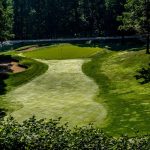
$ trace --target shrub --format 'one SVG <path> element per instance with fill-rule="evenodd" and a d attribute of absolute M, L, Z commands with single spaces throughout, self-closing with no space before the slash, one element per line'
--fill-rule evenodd
<path fill-rule="evenodd" d="M 149 62 L 149 67 L 147 68 L 143 68 L 140 70 L 139 70 L 137 75 L 135 75 L 136 79 L 139 80 L 137 79 L 141 79 L 143 80 L 139 83 L 143 84 L 148 83 L 150 82 L 150 64 Z"/>
<path fill-rule="evenodd" d="M 3 150 L 13 150 L 11 149 L 20 150 L 75 150 L 148 150 L 150 149 L 150 145 L 149 141 L 150 139 L 150 135 L 141 136 L 133 137 L 135 138 L 130 138 L 127 136 L 121 136 L 120 138 L 116 138 L 109 136 L 101 131 L 100 129 L 96 129 L 91 125 L 85 127 L 77 128 L 77 127 L 72 130 L 69 130 L 67 124 L 63 125 L 60 124 L 60 119 L 56 119 L 56 120 L 51 119 L 48 121 L 43 120 L 45 119 L 38 120 L 37 121 L 35 117 L 29 118 L 31 119 L 26 120 L 22 123 L 21 124 L 15 121 L 14 118 L 10 117 L 5 121 L 1 121 L 0 124 L 0 149 Z"/>

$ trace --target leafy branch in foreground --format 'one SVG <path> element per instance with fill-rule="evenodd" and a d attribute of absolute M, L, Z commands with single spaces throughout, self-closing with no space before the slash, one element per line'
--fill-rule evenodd
<path fill-rule="evenodd" d="M 26 120 L 21 124 L 14 120 L 14 118 L 10 117 L 5 121 L 1 121 L 0 124 L 0 149 L 3 150 L 5 149 L 10 150 L 14 149 L 17 150 L 27 150 L 31 149 L 34 150 L 48 150 L 46 149 L 55 150 L 53 149 L 62 150 L 80 150 L 78 149 L 83 150 L 115 150 L 113 149 L 122 150 L 148 150 L 150 147 L 149 139 L 150 141 L 150 135 L 141 136 L 133 137 L 135 138 L 130 138 L 127 136 L 122 136 L 118 138 L 115 138 L 111 137 L 104 133 L 100 130 L 95 128 L 91 125 L 85 127 L 77 128 L 77 127 L 72 130 L 68 129 L 68 128 L 67 124 L 63 125 L 60 124 L 60 119 L 56 119 L 56 120 L 51 119 L 48 121 L 43 120 L 45 119 L 38 120 L 37 121 L 35 117 L 29 118 L 31 119 Z"/>

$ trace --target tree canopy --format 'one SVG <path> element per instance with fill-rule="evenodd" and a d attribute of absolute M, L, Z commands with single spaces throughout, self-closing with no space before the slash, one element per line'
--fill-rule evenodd
<path fill-rule="evenodd" d="M 104 36 L 119 35 L 121 31 L 118 31 L 118 27 L 120 24 L 116 19 L 119 14 L 120 16 L 124 9 L 123 7 L 125 0 L 120 1 L 118 0 L 61 0 L 14 0 L 14 29 L 15 39 L 33 39 L 46 38 L 69 37 L 86 37 L 93 36 L 93 37 L 100 36 Z"/>
<path fill-rule="evenodd" d="M 137 31 L 140 33 L 145 34 L 149 33 L 149 11 L 150 7 L 148 1 L 149 0 L 85 0 L 25 0 L 0 0 L 0 41 L 6 40 L 12 38 L 14 34 L 14 39 L 35 39 L 54 38 L 77 37 L 89 37 L 122 35 L 122 33 L 129 35 L 134 33 L 130 31 Z M 123 22 L 117 21 L 117 16 L 121 16 L 120 19 Z M 119 30 L 118 29 L 120 25 L 120 29 L 124 29 L 126 32 Z M 147 3 L 144 2 L 147 1 Z"/>
<path fill-rule="evenodd" d="M 122 16 L 118 18 L 122 21 L 123 25 L 120 26 L 121 31 L 122 29 L 127 31 L 130 30 L 134 30 L 139 33 L 147 36 L 147 49 L 146 53 L 150 53 L 149 48 L 149 42 L 150 26 L 150 0 L 127 0 L 127 3 L 125 5 L 125 12 L 123 12 Z"/>
<path fill-rule="evenodd" d="M 8 39 L 12 37 L 13 37 L 12 31 L 13 27 L 13 9 L 12 0 L 0 0 L 0 41 L 3 41 Z"/>

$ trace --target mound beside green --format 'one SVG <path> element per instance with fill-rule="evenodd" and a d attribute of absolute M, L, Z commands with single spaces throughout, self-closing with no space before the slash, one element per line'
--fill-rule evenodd
<path fill-rule="evenodd" d="M 19 60 L 20 64 L 28 67 L 27 68 L 24 72 L 22 72 L 13 74 L 13 73 L 9 75 L 9 77 L 6 81 L 5 83 L 7 84 L 7 90 L 10 90 L 15 88 L 16 87 L 26 83 L 30 81 L 36 77 L 44 73 L 48 68 L 49 67 L 45 64 L 41 62 L 39 62 L 35 60 L 21 57 L 15 56 L 14 58 L 18 60 Z"/>
<path fill-rule="evenodd" d="M 70 44 L 60 44 L 58 45 L 54 45 L 46 47 L 41 48 L 31 51 L 24 52 L 24 54 L 26 57 L 40 59 L 44 59 L 48 60 L 55 59 L 67 59 L 82 58 L 86 58 L 90 57 L 101 50 L 101 49 L 97 47 L 93 48 L 95 47 L 81 47 Z"/>
<path fill-rule="evenodd" d="M 83 67 L 83 71 L 89 76 L 95 80 L 99 87 L 99 92 L 95 100 L 106 107 L 108 112 L 107 122 L 105 122 L 106 126 L 105 130 L 115 136 L 118 133 L 124 133 L 133 134 L 135 130 L 139 130 L 146 133 L 150 132 L 150 118 L 150 85 L 149 83 L 142 85 L 136 79 L 134 76 L 137 74 L 137 70 L 141 69 L 142 67 L 147 66 L 150 59 L 150 56 L 145 54 L 145 51 L 138 51 L 136 52 L 132 51 L 130 52 L 126 51 L 114 52 L 110 51 L 108 52 L 104 51 L 104 52 L 100 54 L 93 58 L 91 62 L 86 63 Z"/>
<path fill-rule="evenodd" d="M 27 69 L 25 71 L 18 73 L 12 74 L 14 73 L 10 73 L 8 79 L 5 80 L 5 86 L 6 92 L 13 90 L 17 87 L 22 85 L 30 81 L 36 77 L 44 73 L 48 68 L 49 67 L 45 64 L 41 62 L 27 58 L 22 57 L 18 56 L 13 56 L 13 58 L 20 61 L 18 62 L 22 65 L 27 66 Z M 6 100 L 4 99 L 5 95 L 0 95 L 0 108 L 5 110 L 11 112 L 15 110 L 19 110 L 18 109 L 23 106 L 21 104 L 16 102 L 12 102 L 9 98 L 9 100 Z"/>

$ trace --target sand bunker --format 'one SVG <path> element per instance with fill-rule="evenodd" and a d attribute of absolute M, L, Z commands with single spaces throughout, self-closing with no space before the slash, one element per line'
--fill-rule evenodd
<path fill-rule="evenodd" d="M 2 63 L 1 61 L 0 66 L 0 72 L 3 73 L 10 73 L 8 72 L 17 73 L 22 72 L 26 70 L 26 68 L 21 66 L 20 66 L 18 62 L 13 61 L 8 63 Z"/>

